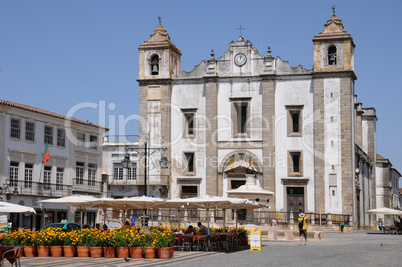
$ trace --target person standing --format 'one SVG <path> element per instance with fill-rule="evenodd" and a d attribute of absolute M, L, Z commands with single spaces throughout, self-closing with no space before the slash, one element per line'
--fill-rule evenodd
<path fill-rule="evenodd" d="M 271 226 L 277 226 L 276 218 L 273 218 L 271 224 Z"/>
<path fill-rule="evenodd" d="M 306 221 L 309 216 L 303 213 L 300 213 L 299 216 L 298 220 L 299 224 L 299 228 L 300 240 L 301 243 L 299 244 L 303 245 L 303 235 L 304 237 L 304 245 L 307 245 L 307 226 Z"/>

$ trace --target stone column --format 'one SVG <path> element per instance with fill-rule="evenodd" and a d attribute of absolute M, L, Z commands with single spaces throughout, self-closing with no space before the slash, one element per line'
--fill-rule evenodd
<path fill-rule="evenodd" d="M 206 151 L 206 194 L 213 196 L 218 196 L 218 189 L 223 187 L 217 183 L 222 183 L 222 181 L 218 181 L 218 172 L 217 159 L 218 155 L 217 140 L 217 136 L 216 132 L 218 128 L 217 111 L 217 96 L 218 88 L 217 84 L 218 78 L 217 76 L 204 76 L 205 88 L 206 118 L 208 122 L 210 127 L 206 129 L 205 137 Z"/>
<path fill-rule="evenodd" d="M 268 74 L 266 75 L 261 75 L 262 81 L 261 80 L 262 94 L 262 115 L 265 123 L 262 125 L 263 145 L 263 155 L 262 155 L 266 162 L 264 162 L 262 170 L 261 181 L 261 187 L 266 190 L 276 192 L 275 183 L 276 183 L 275 176 L 275 131 L 275 74 Z M 271 210 L 276 210 L 276 198 L 275 196 L 270 200 Z"/>

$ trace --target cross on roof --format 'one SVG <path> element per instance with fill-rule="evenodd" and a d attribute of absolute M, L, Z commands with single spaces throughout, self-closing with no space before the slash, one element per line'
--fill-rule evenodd
<path fill-rule="evenodd" d="M 158 16 L 159 24 L 161 24 L 162 16 L 160 15 Z"/>
<path fill-rule="evenodd" d="M 236 29 L 240 31 L 240 36 L 242 36 L 242 30 L 246 29 L 244 27 L 243 28 L 241 24 L 239 28 Z"/>

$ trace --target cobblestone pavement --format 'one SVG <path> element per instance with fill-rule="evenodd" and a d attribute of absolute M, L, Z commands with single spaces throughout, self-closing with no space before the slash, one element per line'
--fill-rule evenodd
<path fill-rule="evenodd" d="M 83 266 L 87 267 L 96 266 L 171 266 L 179 267 L 183 266 L 212 266 L 216 267 L 225 266 L 266 266 L 270 265 L 279 266 L 389 266 L 402 266 L 402 235 L 389 235 L 379 234 L 374 231 L 355 231 L 357 232 L 337 233 L 328 233 L 324 234 L 324 240 L 309 242 L 306 246 L 302 245 L 295 241 L 291 241 L 263 242 L 263 246 L 261 251 L 252 251 L 248 250 L 224 252 L 211 252 L 199 251 L 201 252 L 176 251 L 173 259 L 164 260 L 156 259 L 133 259 L 126 263 L 123 259 L 89 258 L 21 258 L 21 266 L 28 267 L 38 266 L 47 267 L 59 266 L 68 267 Z"/>

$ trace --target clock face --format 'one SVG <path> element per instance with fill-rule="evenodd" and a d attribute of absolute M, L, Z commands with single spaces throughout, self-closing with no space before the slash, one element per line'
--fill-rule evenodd
<path fill-rule="evenodd" d="M 235 60 L 234 60 L 236 65 L 241 66 L 245 64 L 246 62 L 246 56 L 244 54 L 240 53 L 235 56 Z"/>

